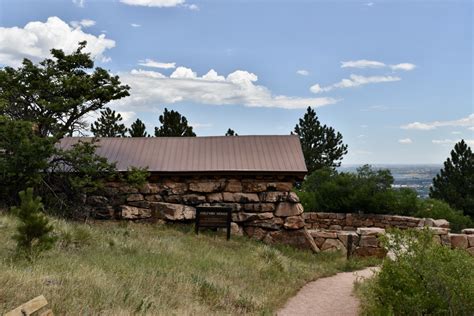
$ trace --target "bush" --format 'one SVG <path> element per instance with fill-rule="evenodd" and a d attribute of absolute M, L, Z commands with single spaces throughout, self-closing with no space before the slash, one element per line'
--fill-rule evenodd
<path fill-rule="evenodd" d="M 409 230 L 405 231 L 393 230 L 381 240 L 385 247 L 394 254 L 396 260 L 387 259 L 383 262 L 380 272 L 371 280 L 362 286 L 359 294 L 362 300 L 362 314 L 367 315 L 472 315 L 474 311 L 474 260 L 465 250 L 453 250 L 434 242 L 432 233 L 426 229 L 421 231 L 417 230 Z"/>
<path fill-rule="evenodd" d="M 128 169 L 127 175 L 126 178 L 126 182 L 131 185 L 139 188 L 145 184 L 150 174 L 148 170 L 148 168 L 144 168 L 136 167 L 132 166 L 132 167 Z"/>
<path fill-rule="evenodd" d="M 20 255 L 24 255 L 27 259 L 32 260 L 38 256 L 42 252 L 51 249 L 55 241 L 55 237 L 51 236 L 53 229 L 45 215 L 42 213 L 43 205 L 40 197 L 34 197 L 32 188 L 29 188 L 25 191 L 21 191 L 19 194 L 21 202 L 20 207 L 16 207 L 12 208 L 13 214 L 21 221 L 17 228 L 17 232 L 13 237 L 17 243 L 17 250 Z"/>
<path fill-rule="evenodd" d="M 457 211 L 452 208 L 445 202 L 439 200 L 433 199 L 420 200 L 418 201 L 419 205 L 418 210 L 415 216 L 420 217 L 426 217 L 436 219 L 445 219 L 449 221 L 452 232 L 459 232 L 463 229 L 467 227 L 474 227 L 474 223 L 469 216 L 463 215 L 462 211 Z"/>

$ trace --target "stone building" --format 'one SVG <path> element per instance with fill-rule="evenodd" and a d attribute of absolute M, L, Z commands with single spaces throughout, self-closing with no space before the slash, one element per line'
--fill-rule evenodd
<path fill-rule="evenodd" d="M 86 198 L 88 209 L 93 217 L 105 219 L 141 220 L 163 220 L 169 222 L 192 222 L 195 216 L 195 206 L 219 205 L 233 207 L 232 230 L 234 234 L 242 234 L 270 243 L 284 243 L 306 248 L 313 248 L 314 244 L 305 227 L 303 208 L 292 189 L 296 182 L 302 181 L 307 171 L 298 135 L 290 135 L 280 136 L 155 137 L 147 138 L 99 138 L 97 154 L 106 158 L 111 162 L 116 162 L 118 171 L 125 173 L 131 167 L 147 167 L 150 174 L 148 181 L 144 186 L 139 188 L 118 182 L 107 183 L 104 189 Z M 59 145 L 66 149 L 79 141 L 88 141 L 92 139 L 71 137 L 62 139 Z"/>

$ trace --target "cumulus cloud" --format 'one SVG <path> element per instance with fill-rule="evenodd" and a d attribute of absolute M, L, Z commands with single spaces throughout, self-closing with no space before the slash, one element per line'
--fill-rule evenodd
<path fill-rule="evenodd" d="M 154 59 L 147 59 L 143 60 L 140 60 L 138 64 L 142 66 L 155 68 L 168 69 L 173 69 L 176 67 L 176 63 L 175 62 L 169 63 L 165 63 L 153 60 Z"/>
<path fill-rule="evenodd" d="M 34 61 L 40 60 L 50 56 L 50 50 L 53 48 L 63 49 L 66 53 L 70 53 L 77 49 L 79 41 L 87 41 L 86 52 L 90 53 L 93 58 L 107 61 L 107 57 L 103 56 L 105 51 L 115 46 L 115 41 L 106 38 L 104 33 L 98 36 L 83 32 L 82 28 L 72 28 L 65 22 L 57 17 L 49 17 L 46 22 L 37 21 L 26 24 L 23 28 L 17 27 L 6 28 L 0 26 L 0 64 L 11 66 L 19 66 L 24 58 L 28 58 Z"/>
<path fill-rule="evenodd" d="M 83 8 L 84 6 L 85 0 L 72 0 L 73 4 L 79 7 Z"/>
<path fill-rule="evenodd" d="M 88 19 L 83 19 L 80 21 L 71 21 L 70 24 L 73 28 L 83 27 L 85 28 L 93 26 L 96 24 L 96 21 Z"/>
<path fill-rule="evenodd" d="M 307 76 L 309 75 L 309 71 L 303 69 L 301 70 L 297 70 L 296 73 L 303 76 Z"/>
<path fill-rule="evenodd" d="M 120 2 L 121 2 L 128 5 L 138 6 L 157 7 L 175 7 L 179 5 L 185 4 L 185 0 L 120 0 Z"/>
<path fill-rule="evenodd" d="M 410 71 L 416 68 L 416 64 L 406 63 L 402 63 L 391 65 L 386 64 L 382 62 L 370 60 L 362 59 L 363 60 L 347 61 L 342 61 L 341 64 L 341 68 L 357 68 L 361 69 L 366 68 L 387 68 L 387 67 L 395 71 L 400 70 L 406 71 Z"/>
<path fill-rule="evenodd" d="M 405 139 L 400 139 L 397 141 L 401 144 L 411 144 L 414 142 L 409 138 L 403 138 Z"/>
<path fill-rule="evenodd" d="M 401 126 L 402 129 L 425 130 L 431 130 L 435 129 L 439 127 L 466 127 L 471 130 L 474 130 L 474 112 L 466 117 L 456 120 L 440 121 L 436 121 L 424 123 L 420 122 L 415 122 L 411 123 Z"/>
<path fill-rule="evenodd" d="M 141 27 L 141 25 L 140 24 L 132 23 L 130 25 L 135 28 Z"/>
<path fill-rule="evenodd" d="M 258 77 L 253 73 L 242 70 L 237 70 L 225 76 L 219 74 L 212 69 L 202 76 L 198 76 L 196 72 L 189 68 L 183 67 L 177 67 L 169 77 L 157 72 L 138 69 L 127 73 L 120 73 L 121 82 L 131 85 L 131 96 L 117 101 L 122 108 L 134 106 L 148 108 L 154 105 L 181 102 L 191 102 L 215 105 L 221 105 L 240 104 L 251 107 L 274 107 L 290 109 L 305 108 L 309 106 L 318 107 L 335 103 L 339 100 L 327 97 L 313 98 L 296 97 L 281 95 L 275 95 L 266 87 L 256 84 Z"/>
<path fill-rule="evenodd" d="M 339 82 L 329 86 L 321 87 L 318 83 L 310 87 L 310 92 L 316 93 L 327 92 L 337 88 L 347 88 L 356 87 L 369 84 L 378 83 L 399 81 L 402 78 L 395 76 L 363 76 L 359 75 L 351 74 L 349 79 L 343 79 Z"/>

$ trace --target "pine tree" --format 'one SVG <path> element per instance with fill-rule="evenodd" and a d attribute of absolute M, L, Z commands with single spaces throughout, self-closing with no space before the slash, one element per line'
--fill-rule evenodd
<path fill-rule="evenodd" d="M 226 133 L 225 136 L 238 136 L 238 135 L 233 129 L 229 128 Z"/>
<path fill-rule="evenodd" d="M 462 140 L 456 144 L 451 152 L 451 157 L 444 162 L 444 166 L 433 180 L 433 185 L 430 189 L 430 197 L 442 200 L 446 202 L 452 207 L 463 211 L 467 215 L 474 218 L 474 155 L 470 147 Z"/>
<path fill-rule="evenodd" d="M 91 127 L 91 131 L 93 132 L 94 136 L 101 137 L 124 137 L 127 130 L 124 124 L 121 123 L 122 119 L 122 116 L 109 108 L 107 108 L 99 113 L 102 115 L 93 123 Z"/>
<path fill-rule="evenodd" d="M 180 137 L 185 136 L 196 136 L 191 125 L 189 127 L 187 119 L 178 112 L 173 110 L 169 111 L 165 107 L 164 114 L 160 115 L 159 120 L 162 125 L 159 128 L 155 126 L 155 136 L 159 137 L 172 136 L 176 136 Z"/>
<path fill-rule="evenodd" d="M 17 232 L 13 237 L 17 243 L 17 249 L 20 254 L 24 255 L 27 259 L 32 260 L 42 252 L 51 249 L 55 242 L 56 238 L 51 235 L 53 228 L 50 224 L 46 216 L 42 213 L 43 205 L 40 197 L 34 197 L 32 188 L 27 188 L 26 191 L 21 191 L 19 194 L 21 203 L 19 207 L 12 208 L 12 212 L 19 219 L 20 223 L 17 228 Z"/>
<path fill-rule="evenodd" d="M 334 168 L 339 167 L 341 163 L 340 161 L 347 152 L 348 146 L 343 143 L 342 136 L 340 133 L 335 131 L 334 128 L 321 124 L 314 110 L 309 106 L 303 118 L 299 119 L 299 124 L 296 125 L 294 131 L 300 138 L 302 148 L 309 174 L 310 174 L 315 170 L 325 167 Z"/>
<path fill-rule="evenodd" d="M 144 123 L 139 119 L 138 120 L 138 117 L 136 121 L 132 123 L 131 128 L 128 130 L 131 137 L 147 137 L 148 135 L 146 131 L 146 127 Z"/>

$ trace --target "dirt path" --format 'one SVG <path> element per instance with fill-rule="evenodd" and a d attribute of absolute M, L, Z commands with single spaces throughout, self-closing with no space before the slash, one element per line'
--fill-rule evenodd
<path fill-rule="evenodd" d="M 357 299 L 352 293 L 354 281 L 359 277 L 367 278 L 371 276 L 376 268 L 372 267 L 360 271 L 339 273 L 331 277 L 322 278 L 307 284 L 299 291 L 295 297 L 291 298 L 283 308 L 278 311 L 277 315 L 282 316 L 289 316 L 302 315 L 306 316 L 313 315 L 342 315 L 346 316 L 351 315 L 357 316 L 358 312 L 358 308 L 359 304 Z"/>

